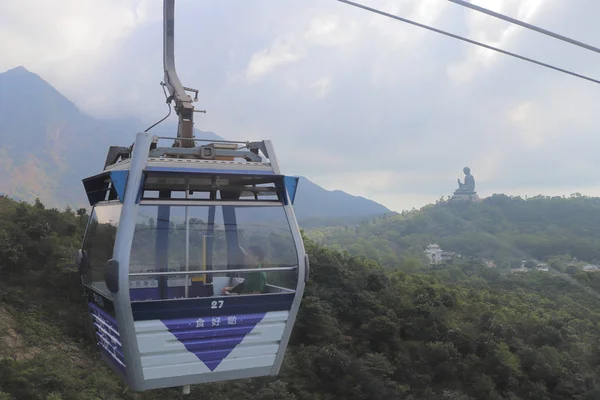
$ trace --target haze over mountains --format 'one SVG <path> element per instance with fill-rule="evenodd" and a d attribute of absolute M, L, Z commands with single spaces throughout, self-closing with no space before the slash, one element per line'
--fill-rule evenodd
<path fill-rule="evenodd" d="M 148 128 L 143 122 L 133 118 L 105 119 L 96 119 L 84 113 L 74 104 L 39 76 L 20 66 L 0 74 L 0 192 L 20 200 L 31 201 L 37 197 L 50 206 L 62 207 L 68 205 L 75 207 L 87 207 L 81 179 L 101 171 L 109 145 L 130 145 L 135 133 Z M 329 191 L 301 176 L 295 210 L 299 220 L 348 217 L 354 219 L 392 212 L 384 206 L 371 200 L 349 194 L 342 191 Z M 210 139 L 222 139 L 213 132 L 197 131 L 195 136 Z M 173 123 L 165 122 L 160 126 L 175 129 Z"/>

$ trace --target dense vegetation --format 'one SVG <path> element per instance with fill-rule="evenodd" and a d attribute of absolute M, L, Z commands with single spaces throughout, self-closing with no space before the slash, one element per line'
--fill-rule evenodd
<path fill-rule="evenodd" d="M 348 251 L 352 254 L 365 256 L 387 266 L 402 265 L 409 258 L 419 259 L 428 244 L 437 242 L 444 250 L 464 255 L 493 259 L 501 268 L 520 266 L 522 260 L 557 261 L 561 258 L 575 258 L 593 263 L 600 263 L 600 198 L 587 197 L 575 194 L 568 198 L 539 196 L 526 199 L 499 194 L 484 199 L 479 203 L 453 204 L 443 201 L 412 211 L 388 217 L 375 218 L 356 226 L 317 228 L 309 231 L 309 237 L 321 244 Z M 560 269 L 565 270 L 564 263 Z"/>
<path fill-rule="evenodd" d="M 188 399 L 332 400 L 337 399 L 440 399 L 453 400 L 486 399 L 592 400 L 600 398 L 600 273 L 576 272 L 568 278 L 550 273 L 529 273 L 516 278 L 467 260 L 429 273 L 410 274 L 384 271 L 372 260 L 328 249 L 309 241 L 306 246 L 311 258 L 311 276 L 281 375 L 276 379 L 267 378 L 194 386 Z M 83 210 L 48 210 L 39 202 L 31 206 L 0 197 L 0 399 L 130 399 L 134 398 L 100 361 L 89 326 L 77 272 L 72 266 L 72 256 L 88 219 Z M 140 395 L 141 399 L 185 398 L 174 391 L 160 390 Z M 530 219 L 538 228 L 544 224 Z M 594 214 L 581 219 L 594 220 Z"/>

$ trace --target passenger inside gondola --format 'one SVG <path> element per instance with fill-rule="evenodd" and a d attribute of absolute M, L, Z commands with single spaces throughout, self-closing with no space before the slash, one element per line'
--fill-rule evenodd
<path fill-rule="evenodd" d="M 266 286 L 266 273 L 262 271 L 258 272 L 247 273 L 244 281 L 233 287 L 225 287 L 221 290 L 223 294 L 259 294 L 263 292 Z M 262 263 L 264 262 L 265 256 L 263 249 L 260 246 L 254 245 L 249 247 L 246 257 L 246 265 L 250 266 L 254 266 L 254 268 L 262 268 Z"/>

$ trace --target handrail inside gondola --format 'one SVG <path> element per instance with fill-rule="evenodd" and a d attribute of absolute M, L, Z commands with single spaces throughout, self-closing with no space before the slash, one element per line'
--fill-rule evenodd
<path fill-rule="evenodd" d="M 282 271 L 290 271 L 297 270 L 297 266 L 292 267 L 283 267 L 261 268 L 260 269 L 254 268 L 237 269 L 217 270 L 209 270 L 187 271 L 178 271 L 156 272 L 152 272 L 130 273 L 129 276 L 131 277 L 144 276 L 165 276 L 188 275 L 213 274 L 222 273 L 231 273 L 235 272 L 246 273 L 251 273 L 259 271 L 261 272 Z"/>

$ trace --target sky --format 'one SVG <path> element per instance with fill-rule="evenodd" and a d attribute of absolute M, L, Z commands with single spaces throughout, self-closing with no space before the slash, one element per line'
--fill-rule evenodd
<path fill-rule="evenodd" d="M 346 5 L 334 0 L 177 0 L 175 25 L 176 63 L 182 85 L 199 89 L 198 109 L 206 109 L 208 114 L 196 114 L 196 127 L 231 140 L 273 140 L 284 174 L 301 175 L 330 190 L 337 189 L 378 201 L 394 211 L 417 208 L 452 194 L 465 166 L 470 166 L 481 198 L 497 193 L 526 196 L 582 194 L 600 196 L 598 161 L 600 120 L 596 115 L 600 92 L 595 84 Z M 98 118 L 132 116 L 152 124 L 167 113 L 160 82 L 163 78 L 162 59 L 162 0 L 22 0 L 0 2 L 0 72 L 21 65 L 43 77 L 84 111 Z M 599 55 L 443 0 L 362 0 L 363 4 L 600 79 Z M 473 3 L 599 47 L 600 26 L 595 18 L 600 11 L 600 2 L 577 0 L 478 0 Z"/>

